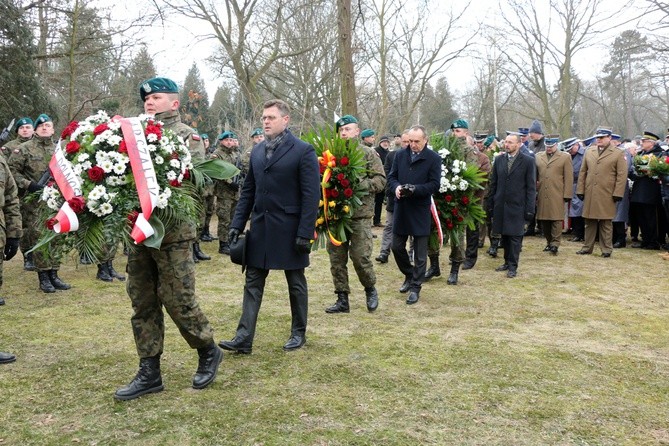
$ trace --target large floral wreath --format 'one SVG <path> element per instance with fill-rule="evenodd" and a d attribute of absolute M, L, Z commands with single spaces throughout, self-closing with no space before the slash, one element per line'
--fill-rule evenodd
<path fill-rule="evenodd" d="M 337 246 L 347 241 L 346 231 L 350 231 L 350 222 L 354 213 L 362 204 L 362 197 L 369 193 L 360 189 L 360 177 L 366 173 L 366 164 L 364 158 L 364 153 L 358 146 L 357 141 L 340 139 L 331 129 L 323 131 L 319 134 L 313 133 L 306 135 L 304 139 L 315 147 L 318 158 L 321 177 L 321 196 L 316 224 L 314 249 L 325 246 L 326 240 Z"/>
<path fill-rule="evenodd" d="M 485 173 L 480 170 L 477 165 L 465 162 L 464 141 L 451 135 L 445 138 L 441 134 L 431 137 L 431 145 L 442 159 L 440 186 L 438 193 L 432 195 L 440 225 L 433 220 L 433 229 L 430 239 L 430 244 L 435 247 L 439 246 L 442 240 L 451 239 L 456 245 L 459 241 L 459 235 L 465 231 L 467 227 L 472 229 L 485 219 L 485 213 L 479 199 L 475 194 L 484 188 L 483 184 L 486 180 Z"/>
<path fill-rule="evenodd" d="M 74 248 L 91 259 L 98 260 L 104 257 L 110 248 L 121 242 L 128 244 L 134 243 L 159 249 L 167 227 L 183 222 L 196 223 L 202 211 L 198 196 L 198 189 L 211 178 L 222 179 L 233 177 L 238 171 L 235 167 L 220 160 L 194 161 L 183 139 L 148 114 L 134 118 L 111 117 L 101 111 L 79 122 L 73 121 L 65 128 L 49 166 L 53 180 L 42 191 L 40 198 L 46 204 L 45 233 L 34 249 L 44 249 L 48 243 L 50 255 L 64 253 Z M 55 237 L 62 232 L 64 237 Z"/>

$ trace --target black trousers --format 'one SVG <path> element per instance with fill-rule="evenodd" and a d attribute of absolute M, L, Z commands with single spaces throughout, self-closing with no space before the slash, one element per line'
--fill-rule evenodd
<path fill-rule="evenodd" d="M 647 247 L 656 247 L 658 244 L 658 221 L 657 208 L 656 204 L 651 204 L 635 203 L 634 210 L 636 214 L 639 224 L 641 232 L 642 246 Z"/>
<path fill-rule="evenodd" d="M 383 204 L 385 196 L 385 191 L 375 194 L 375 201 L 374 210 L 373 225 L 381 225 L 381 217 L 383 208 Z"/>
<path fill-rule="evenodd" d="M 520 253 L 522 245 L 523 236 L 515 236 L 501 235 L 502 245 L 503 250 L 504 248 L 504 258 L 505 264 L 509 265 L 509 271 L 517 271 Z"/>
<path fill-rule="evenodd" d="M 584 239 L 585 229 L 584 221 L 583 217 L 571 217 L 572 233 L 573 237 Z"/>
<path fill-rule="evenodd" d="M 237 336 L 250 346 L 253 342 L 258 314 L 261 306 L 265 283 L 269 270 L 252 267 L 247 267 L 242 308 L 242 313 L 237 330 Z M 304 269 L 284 270 L 288 286 L 290 304 L 292 317 L 291 336 L 304 336 L 306 331 L 308 307 L 308 294 L 306 276 L 305 278 Z"/>
<path fill-rule="evenodd" d="M 466 240 L 465 261 L 472 265 L 476 265 L 478 254 L 478 250 L 479 238 L 480 226 L 477 224 L 473 230 L 467 227 L 466 232 Z"/>
<path fill-rule="evenodd" d="M 409 236 L 405 235 L 393 234 L 393 239 L 392 248 L 393 256 L 400 270 L 404 276 L 410 280 L 410 290 L 419 292 L 425 277 L 429 236 L 413 236 L 413 253 L 414 265 L 412 266 L 406 247 L 407 241 Z"/>

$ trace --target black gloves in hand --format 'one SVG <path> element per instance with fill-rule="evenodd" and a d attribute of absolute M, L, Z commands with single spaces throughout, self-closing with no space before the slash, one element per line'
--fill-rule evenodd
<path fill-rule="evenodd" d="M 28 192 L 32 193 L 43 189 L 44 187 L 44 186 L 32 181 L 31 181 L 28 187 Z"/>
<path fill-rule="evenodd" d="M 415 190 L 415 186 L 411 184 L 406 184 L 401 186 L 400 191 L 400 197 L 408 197 L 412 196 Z"/>
<path fill-rule="evenodd" d="M 584 194 L 577 194 L 577 196 L 582 202 L 584 199 Z"/>
<path fill-rule="evenodd" d="M 295 248 L 298 253 L 303 254 L 309 254 L 311 251 L 311 240 L 300 237 L 296 237 L 295 242 Z"/>
<path fill-rule="evenodd" d="M 614 202 L 618 202 L 622 200 L 622 197 L 616 196 L 614 196 L 612 197 Z"/>
<path fill-rule="evenodd" d="M 4 260 L 9 261 L 17 254 L 19 246 L 19 238 L 7 238 L 6 243 L 4 249 Z"/>
<path fill-rule="evenodd" d="M 235 228 L 231 228 L 229 231 L 228 236 L 228 241 L 229 245 L 235 244 L 237 241 L 240 234 L 239 230 Z"/>

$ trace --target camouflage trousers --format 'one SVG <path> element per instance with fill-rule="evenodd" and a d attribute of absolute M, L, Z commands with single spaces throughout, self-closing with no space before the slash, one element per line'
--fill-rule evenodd
<path fill-rule="evenodd" d="M 451 249 L 449 257 L 449 261 L 452 262 L 460 263 L 464 262 L 465 256 L 465 250 L 466 246 L 465 241 L 465 232 L 464 230 L 458 233 L 457 244 L 455 238 L 450 238 L 444 239 L 444 243 L 450 243 L 450 247 Z M 428 247 L 428 257 L 438 256 L 441 247 L 438 249 L 430 245 Z"/>
<path fill-rule="evenodd" d="M 152 249 L 141 246 L 132 248 L 129 253 L 127 268 L 127 292 L 130 298 L 134 312 L 131 318 L 131 322 L 138 354 L 140 358 L 144 358 L 159 355 L 163 352 L 164 336 L 163 306 L 191 348 L 200 348 L 210 345 L 213 341 L 213 331 L 206 317 L 202 311 L 195 297 L 195 274 L 192 253 L 192 241 L 183 241 L 164 245 L 160 250 Z"/>
<path fill-rule="evenodd" d="M 20 241 L 20 249 L 24 254 L 36 245 L 41 235 L 44 222 L 40 220 L 40 216 L 43 204 L 33 201 L 29 203 L 22 202 L 20 207 L 22 219 L 23 231 L 23 235 Z M 49 255 L 47 250 L 38 250 L 33 253 L 33 260 L 36 267 L 39 271 L 45 271 L 53 269 L 58 270 L 60 265 L 60 260 Z"/>
<path fill-rule="evenodd" d="M 229 227 L 233 217 L 238 199 L 238 195 L 236 191 L 232 191 L 224 188 L 217 197 L 216 213 L 218 218 L 218 222 L 217 235 L 220 240 L 227 240 L 228 238 Z"/>
<path fill-rule="evenodd" d="M 327 244 L 327 251 L 329 256 L 335 292 L 343 292 L 350 293 L 347 264 L 349 255 L 360 282 L 366 288 L 370 288 L 375 286 L 376 282 L 376 277 L 371 259 L 373 248 L 373 240 L 371 226 L 372 223 L 371 218 L 352 219 L 350 226 L 351 232 L 347 234 L 348 240 L 339 246 L 335 246 L 329 242 Z"/>

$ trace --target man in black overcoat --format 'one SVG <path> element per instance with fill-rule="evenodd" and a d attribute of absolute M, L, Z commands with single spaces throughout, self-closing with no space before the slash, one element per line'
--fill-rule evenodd
<path fill-rule="evenodd" d="M 261 305 L 266 278 L 270 270 L 284 270 L 288 286 L 292 318 L 291 336 L 283 348 L 287 351 L 301 348 L 306 341 L 306 333 L 308 301 L 307 284 L 304 272 L 308 264 L 320 196 L 320 179 L 317 157 L 313 147 L 293 136 L 287 128 L 290 120 L 290 109 L 284 101 L 272 100 L 265 103 L 262 118 L 266 140 L 253 147 L 250 157 L 248 172 L 244 182 L 229 233 L 229 244 L 236 243 L 250 216 L 250 228 L 246 236 L 246 277 L 241 316 L 235 337 L 230 341 L 224 341 L 219 344 L 223 349 L 244 353 L 251 353 L 258 313 Z"/>
<path fill-rule="evenodd" d="M 431 196 L 439 190 L 441 174 L 441 157 L 435 152 L 427 147 L 428 136 L 423 126 L 413 126 L 409 132 L 409 147 L 397 151 L 388 179 L 388 189 L 394 193 L 395 205 L 393 216 L 393 233 L 392 252 L 400 270 L 405 276 L 405 280 L 400 289 L 402 293 L 410 292 L 406 304 L 414 304 L 418 301 L 422 283 L 425 277 L 428 241 L 431 228 Z M 409 236 L 414 236 L 414 264 L 412 267 L 405 244 Z"/>
<path fill-rule="evenodd" d="M 524 229 L 526 222 L 531 221 L 535 212 L 536 194 L 536 167 L 534 159 L 520 151 L 521 143 L 520 135 L 509 134 L 504 141 L 506 153 L 497 157 L 494 163 L 490 180 L 486 211 L 492 213 L 493 228 L 492 233 L 501 234 L 505 263 L 495 271 L 507 271 L 507 277 L 512 278 L 516 276 Z"/>

